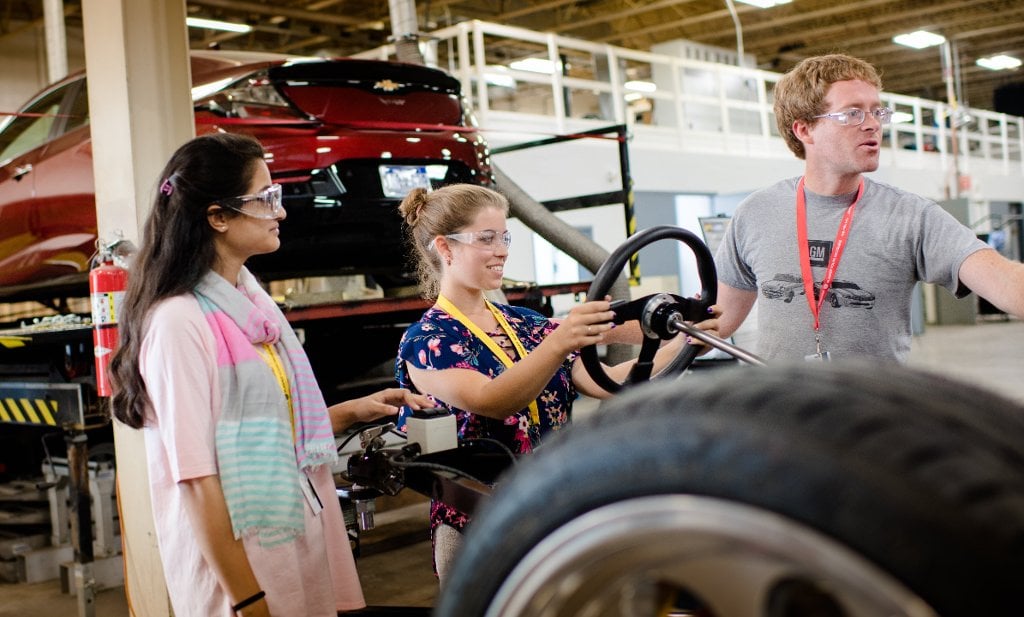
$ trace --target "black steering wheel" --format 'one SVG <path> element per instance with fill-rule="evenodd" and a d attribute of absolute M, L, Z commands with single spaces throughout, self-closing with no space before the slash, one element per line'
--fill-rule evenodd
<path fill-rule="evenodd" d="M 695 254 L 701 285 L 699 300 L 666 293 L 655 294 L 633 300 L 613 299 L 612 309 L 615 313 L 614 323 L 620 324 L 633 320 L 639 320 L 644 339 L 636 363 L 625 382 L 619 383 L 609 377 L 599 360 L 596 345 L 581 348 L 581 359 L 587 372 L 597 384 L 609 392 L 616 392 L 626 386 L 652 379 L 653 360 L 662 340 L 672 339 L 678 333 L 671 323 L 676 320 L 700 322 L 708 317 L 708 308 L 715 303 L 717 294 L 717 275 L 712 255 L 704 242 L 691 232 L 679 227 L 666 225 L 649 228 L 630 237 L 611 254 L 596 274 L 587 294 L 587 299 L 600 299 L 606 296 L 630 257 L 644 247 L 662 239 L 675 239 L 687 245 Z M 693 362 L 701 348 L 687 343 L 672 361 L 654 377 L 662 377 L 681 374 Z"/>

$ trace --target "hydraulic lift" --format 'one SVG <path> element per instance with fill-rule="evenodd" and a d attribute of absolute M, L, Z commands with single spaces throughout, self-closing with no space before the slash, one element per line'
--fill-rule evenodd
<path fill-rule="evenodd" d="M 26 541 L 15 551 L 17 576 L 20 581 L 33 582 L 61 578 L 63 591 L 77 596 L 78 616 L 89 617 L 95 614 L 95 594 L 101 589 L 124 584 L 115 501 L 116 474 L 112 455 L 90 459 L 87 431 L 109 422 L 105 415 L 96 412 L 97 403 L 89 385 L 83 382 L 56 382 L 26 373 L 24 381 L 0 379 L 0 424 L 17 426 L 29 431 L 36 427 L 47 452 L 41 471 L 43 480 L 34 487 L 37 492 L 46 492 L 50 530 L 49 538 L 42 541 Z M 91 327 L 84 324 L 56 324 L 3 331 L 0 341 L 7 348 L 37 345 L 62 346 L 67 350 L 66 366 L 76 364 L 71 352 L 76 346 L 69 341 L 91 338 Z M 50 457 L 46 438 L 62 434 L 66 449 L 66 457 Z"/>

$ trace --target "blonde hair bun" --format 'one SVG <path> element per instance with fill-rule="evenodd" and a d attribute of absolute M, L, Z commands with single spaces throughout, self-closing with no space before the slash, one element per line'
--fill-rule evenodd
<path fill-rule="evenodd" d="M 415 227 L 419 220 L 423 209 L 427 203 L 427 191 L 422 188 L 415 188 L 406 195 L 399 207 L 399 211 L 402 215 L 405 222 L 409 227 Z"/>

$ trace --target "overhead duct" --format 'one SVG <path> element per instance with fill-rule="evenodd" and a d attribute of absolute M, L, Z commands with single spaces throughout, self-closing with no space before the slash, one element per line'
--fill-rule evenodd
<path fill-rule="evenodd" d="M 531 197 L 499 168 L 495 165 L 493 169 L 499 190 L 508 198 L 511 208 L 511 214 L 551 244 L 571 257 L 595 274 L 610 255 L 606 250 L 575 228 L 556 216 L 545 207 Z M 610 288 L 610 295 L 617 299 L 631 299 L 629 284 L 624 275 L 620 275 Z M 621 362 L 633 356 L 628 346 L 612 345 L 608 348 L 607 361 L 612 364 Z"/>
<path fill-rule="evenodd" d="M 43 4 L 44 12 L 45 35 L 48 78 L 51 84 L 64 78 L 68 73 L 67 49 L 64 13 L 65 9 L 63 0 L 44 0 Z"/>
<path fill-rule="evenodd" d="M 511 214 L 554 246 L 567 254 L 595 274 L 610 254 L 606 250 L 575 228 L 553 214 L 544 206 L 531 197 L 499 168 L 495 166 L 494 171 L 499 190 L 509 199 L 511 206 Z M 614 297 L 622 299 L 629 299 L 628 283 L 623 276 L 617 284 L 613 285 Z"/>
<path fill-rule="evenodd" d="M 392 26 L 392 36 L 395 46 L 397 59 L 401 62 L 423 65 L 425 64 L 424 58 L 419 48 L 419 31 L 415 0 L 389 0 L 390 19 Z"/>

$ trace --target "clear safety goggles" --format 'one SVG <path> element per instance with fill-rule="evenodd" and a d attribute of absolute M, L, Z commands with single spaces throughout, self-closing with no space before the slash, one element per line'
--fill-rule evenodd
<path fill-rule="evenodd" d="M 280 217 L 283 211 L 282 188 L 280 184 L 273 184 L 267 188 L 255 194 L 220 199 L 215 204 L 253 218 L 262 219 L 275 219 Z"/>
<path fill-rule="evenodd" d="M 469 244 L 476 247 L 491 250 L 496 250 L 500 244 L 506 248 L 510 246 L 511 240 L 511 233 L 507 230 L 500 233 L 493 230 L 485 230 L 481 231 L 463 232 L 444 235 L 445 238 L 452 239 L 464 244 Z"/>
<path fill-rule="evenodd" d="M 845 110 L 813 116 L 814 119 L 829 118 L 845 126 L 858 126 L 863 124 L 868 114 L 872 115 L 882 125 L 888 125 L 894 113 L 892 109 L 884 107 L 879 107 L 867 112 L 858 108 L 850 108 Z"/>

